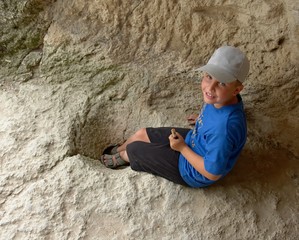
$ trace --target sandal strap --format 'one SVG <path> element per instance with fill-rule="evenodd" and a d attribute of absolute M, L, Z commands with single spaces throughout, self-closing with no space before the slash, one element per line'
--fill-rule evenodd
<path fill-rule="evenodd" d="M 120 145 L 115 145 L 111 150 L 111 154 L 113 155 L 118 154 L 117 149 L 119 146 Z"/>
<path fill-rule="evenodd" d="M 105 154 L 109 155 L 113 155 L 118 153 L 117 150 L 117 148 L 121 145 L 119 144 L 112 144 L 107 147 L 105 149 L 102 154 L 105 155 Z"/>
<path fill-rule="evenodd" d="M 108 168 L 109 168 L 113 169 L 121 166 L 128 165 L 128 162 L 125 161 L 121 158 L 119 153 L 112 155 L 108 155 L 106 154 L 101 156 L 101 160 L 102 164 L 103 164 Z"/>

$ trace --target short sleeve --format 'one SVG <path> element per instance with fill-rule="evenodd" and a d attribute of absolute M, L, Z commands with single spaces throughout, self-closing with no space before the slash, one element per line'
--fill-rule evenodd
<path fill-rule="evenodd" d="M 215 134 L 207 136 L 206 137 L 206 153 L 204 157 L 204 164 L 205 170 L 212 174 L 217 175 L 221 175 L 225 173 L 227 164 L 233 150 L 233 143 L 229 140 L 227 139 L 226 134 Z"/>
<path fill-rule="evenodd" d="M 225 127 L 223 126 L 224 131 L 217 131 L 211 134 L 206 136 L 206 153 L 204 157 L 205 170 L 212 174 L 216 175 L 220 175 L 224 174 L 232 168 L 235 163 L 237 158 L 243 147 L 246 141 L 246 122 L 243 117 L 242 112 L 236 111 L 229 117 Z"/>

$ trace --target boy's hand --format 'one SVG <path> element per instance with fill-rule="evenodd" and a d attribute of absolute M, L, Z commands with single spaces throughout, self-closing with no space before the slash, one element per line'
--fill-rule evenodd
<path fill-rule="evenodd" d="M 189 125 L 195 125 L 196 121 L 197 117 L 198 119 L 198 114 L 193 114 L 193 113 L 187 117 L 187 122 L 188 120 Z"/>
<path fill-rule="evenodd" d="M 181 151 L 186 145 L 184 139 L 179 133 L 174 131 L 173 133 L 173 130 L 169 137 L 170 145 L 171 148 L 176 151 L 181 152 Z"/>

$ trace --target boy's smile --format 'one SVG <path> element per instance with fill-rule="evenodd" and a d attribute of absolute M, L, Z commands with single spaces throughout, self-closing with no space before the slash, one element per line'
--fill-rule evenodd
<path fill-rule="evenodd" d="M 204 102 L 209 104 L 213 104 L 216 108 L 220 108 L 227 105 L 234 104 L 238 102 L 237 96 L 243 88 L 243 85 L 237 81 L 235 81 L 228 83 L 222 83 L 215 79 L 210 75 L 207 73 L 205 73 L 201 84 L 203 94 Z"/>

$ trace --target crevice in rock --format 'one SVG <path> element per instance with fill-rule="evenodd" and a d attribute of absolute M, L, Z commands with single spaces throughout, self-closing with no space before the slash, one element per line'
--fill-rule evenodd
<path fill-rule="evenodd" d="M 71 125 L 69 141 L 69 147 L 68 156 L 73 156 L 78 154 L 94 159 L 98 159 L 102 153 L 103 149 L 107 146 L 112 143 L 119 143 L 123 142 L 124 130 L 118 130 L 117 123 L 116 125 L 117 120 L 113 114 L 110 114 L 116 111 L 112 108 L 96 105 L 92 105 L 88 104 L 82 115 L 77 114 Z"/>

